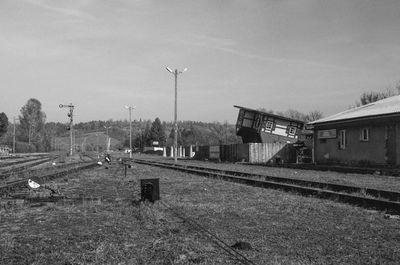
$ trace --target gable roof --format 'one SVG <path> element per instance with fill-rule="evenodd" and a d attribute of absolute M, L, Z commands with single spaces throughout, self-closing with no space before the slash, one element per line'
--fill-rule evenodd
<path fill-rule="evenodd" d="M 313 125 L 317 124 L 334 122 L 352 120 L 382 116 L 391 115 L 395 114 L 400 115 L 400 95 L 380 100 L 369 104 L 347 110 L 309 123 L 306 125 Z"/>

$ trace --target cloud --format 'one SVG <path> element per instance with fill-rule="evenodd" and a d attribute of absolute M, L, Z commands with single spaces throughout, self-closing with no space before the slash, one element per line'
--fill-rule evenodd
<path fill-rule="evenodd" d="M 190 38 L 185 40 L 181 39 L 176 41 L 183 43 L 187 45 L 196 46 L 204 48 L 212 49 L 253 60 L 254 59 L 260 61 L 268 61 L 274 63 L 284 64 L 294 66 L 298 66 L 314 68 L 323 68 L 328 70 L 353 71 L 353 68 L 345 67 L 344 66 L 310 60 L 298 59 L 292 58 L 278 57 L 268 56 L 264 54 L 260 54 L 252 53 L 244 49 L 240 49 L 240 43 L 231 39 L 225 38 L 220 38 L 204 35 L 197 34 L 195 35 L 191 35 Z"/>
<path fill-rule="evenodd" d="M 82 7 L 82 6 L 90 4 L 93 1 L 89 0 L 85 0 L 87 1 L 82 0 L 78 6 L 79 7 L 72 5 L 68 7 L 59 7 L 55 5 L 60 2 L 56 1 L 36 0 L 28 0 L 26 1 L 33 5 L 44 9 L 49 11 L 63 15 L 68 17 L 72 17 L 82 19 L 93 19 L 93 17 L 86 12 L 78 9 Z"/>

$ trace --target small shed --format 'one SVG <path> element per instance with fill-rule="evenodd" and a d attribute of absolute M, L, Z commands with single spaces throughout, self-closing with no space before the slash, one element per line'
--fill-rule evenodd
<path fill-rule="evenodd" d="M 308 123 L 306 127 L 313 130 L 313 144 L 314 162 L 321 164 L 341 164 L 363 166 L 375 166 L 379 165 L 390 166 L 400 166 L 400 96 L 394 96 L 365 105 L 347 110 L 331 116 Z"/>

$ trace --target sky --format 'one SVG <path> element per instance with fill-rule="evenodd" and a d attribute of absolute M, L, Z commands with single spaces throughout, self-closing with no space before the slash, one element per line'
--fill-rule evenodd
<path fill-rule="evenodd" d="M 189 69 L 178 76 L 178 120 L 235 122 L 238 111 L 233 105 L 279 111 L 293 109 L 306 113 L 317 109 L 327 116 L 345 110 L 356 101 L 363 92 L 384 90 L 400 82 L 400 1 L 396 0 L 219 0 L 45 0 L 0 0 L 0 112 L 5 112 L 10 120 L 19 115 L 22 107 L 31 97 L 41 102 L 48 121 L 68 122 L 67 109 L 60 109 L 58 105 L 72 103 L 75 107 L 75 122 L 98 120 L 124 120 L 130 117 L 125 105 L 137 107 L 132 111 L 132 119 L 154 119 L 158 117 L 164 121 L 172 121 L 174 117 L 174 76 L 165 69 Z"/>

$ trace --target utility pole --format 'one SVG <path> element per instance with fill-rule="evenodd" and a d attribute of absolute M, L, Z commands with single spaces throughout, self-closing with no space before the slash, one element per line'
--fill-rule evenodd
<path fill-rule="evenodd" d="M 13 120 L 13 152 L 15 155 L 16 151 L 16 120 L 20 120 L 19 119 L 14 117 Z"/>
<path fill-rule="evenodd" d="M 187 69 L 186 67 L 183 71 L 178 71 L 176 68 L 174 71 L 168 67 L 166 67 L 167 71 L 168 71 L 174 75 L 175 83 L 175 95 L 174 114 L 174 162 L 176 165 L 177 161 L 177 133 L 178 129 L 177 120 L 177 80 L 178 74 L 180 74 L 188 70 Z"/>
<path fill-rule="evenodd" d="M 107 137 L 106 142 L 107 152 L 109 152 L 109 144 L 108 144 L 110 140 L 108 139 L 110 139 L 108 130 L 113 127 L 111 126 L 102 126 L 106 129 L 106 133 Z"/>
<path fill-rule="evenodd" d="M 71 102 L 69 105 L 65 105 L 61 104 L 58 106 L 61 108 L 69 108 L 69 113 L 67 115 L 70 119 L 69 129 L 70 131 L 70 156 L 74 155 L 73 154 L 73 120 L 73 116 L 74 104 L 73 106 Z"/>
<path fill-rule="evenodd" d="M 96 149 L 98 157 L 99 157 L 99 139 L 98 135 L 99 137 L 98 132 L 96 132 L 96 140 L 97 138 L 96 145 Z"/>
<path fill-rule="evenodd" d="M 228 124 L 226 119 L 225 124 L 225 145 L 229 144 L 228 143 Z"/>
<path fill-rule="evenodd" d="M 129 116 L 130 132 L 129 138 L 130 148 L 130 158 L 132 158 L 132 129 L 131 114 L 131 110 L 135 108 L 135 106 L 129 106 L 125 105 L 125 109 L 126 107 L 129 111 Z"/>

